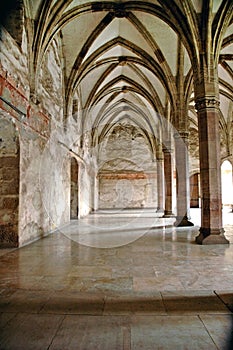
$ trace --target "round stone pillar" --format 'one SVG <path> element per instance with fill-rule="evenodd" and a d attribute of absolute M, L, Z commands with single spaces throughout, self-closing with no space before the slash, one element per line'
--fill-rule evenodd
<path fill-rule="evenodd" d="M 189 174 L 188 151 L 188 132 L 178 132 L 174 135 L 175 143 L 175 148 L 176 170 L 176 190 L 177 198 L 176 196 L 177 206 L 177 214 L 176 219 L 175 226 L 193 226 L 193 223 L 188 220 L 190 216 L 190 197 Z"/>

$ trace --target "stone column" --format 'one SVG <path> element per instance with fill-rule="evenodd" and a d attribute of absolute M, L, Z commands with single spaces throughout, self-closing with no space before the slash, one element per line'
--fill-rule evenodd
<path fill-rule="evenodd" d="M 177 205 L 177 214 L 176 219 L 175 226 L 193 226 L 193 223 L 188 220 L 190 216 L 190 195 L 189 174 L 188 151 L 188 132 L 178 132 L 174 135 L 175 141 L 175 148 L 176 170 L 176 187 L 177 199 L 176 197 Z"/>
<path fill-rule="evenodd" d="M 157 212 L 160 213 L 164 213 L 164 160 L 163 156 L 162 151 L 158 153 L 157 158 Z"/>
<path fill-rule="evenodd" d="M 94 190 L 93 206 L 93 211 L 97 211 L 98 209 L 98 202 L 99 196 L 98 191 L 99 193 L 99 179 L 97 174 L 95 174 L 94 177 L 93 185 L 94 187 L 93 192 Z"/>
<path fill-rule="evenodd" d="M 175 215 L 172 212 L 172 176 L 173 172 L 172 165 L 172 159 L 171 155 L 172 151 L 171 148 L 165 148 L 163 149 L 164 157 L 164 169 L 165 189 L 165 208 L 163 218 L 172 217 Z"/>
<path fill-rule="evenodd" d="M 226 244 L 230 242 L 225 238 L 222 223 L 222 210 L 221 187 L 220 147 L 219 132 L 219 102 L 216 96 L 207 96 L 201 97 L 199 96 L 196 100 L 196 107 L 198 114 L 199 138 L 200 168 L 201 198 L 201 223 L 200 234 L 196 238 L 196 242 L 199 244 Z"/>

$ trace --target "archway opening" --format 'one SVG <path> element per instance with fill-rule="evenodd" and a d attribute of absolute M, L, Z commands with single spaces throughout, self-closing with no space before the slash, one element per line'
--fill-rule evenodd
<path fill-rule="evenodd" d="M 223 206 L 227 206 L 231 207 L 233 204 L 233 183 L 232 164 L 227 160 L 226 160 L 222 163 L 221 170 L 221 174 L 222 194 L 222 202 Z"/>
<path fill-rule="evenodd" d="M 78 175 L 79 167 L 77 162 L 75 158 L 72 157 L 71 160 L 71 173 L 70 180 L 71 178 L 70 185 L 70 218 L 73 219 L 77 219 L 79 214 L 79 192 L 78 179 Z"/>
<path fill-rule="evenodd" d="M 197 172 L 190 177 L 190 208 L 199 208 L 199 175 Z"/>

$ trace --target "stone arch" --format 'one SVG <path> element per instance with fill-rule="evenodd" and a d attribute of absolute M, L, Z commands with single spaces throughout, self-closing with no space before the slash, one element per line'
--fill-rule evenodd
<path fill-rule="evenodd" d="M 19 217 L 19 200 L 20 158 L 19 139 L 17 131 L 13 122 L 2 117 L 0 119 L 0 194 L 1 192 L 0 201 L 0 247 L 18 247 L 19 243 L 18 225 Z"/>

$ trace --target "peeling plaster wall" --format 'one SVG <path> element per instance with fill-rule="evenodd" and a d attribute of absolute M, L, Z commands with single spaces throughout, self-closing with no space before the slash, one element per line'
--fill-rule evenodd
<path fill-rule="evenodd" d="M 29 98 L 29 92 L 28 66 L 28 53 L 26 32 L 23 26 L 22 41 L 21 47 L 19 47 L 5 29 L 1 27 L 0 44 L 0 60 L 2 69 L 6 71 L 8 80 L 11 79 L 14 81 L 14 84 L 19 90 L 21 87 L 26 98 Z"/>
<path fill-rule="evenodd" d="M 20 243 L 22 245 L 42 237 L 46 234 L 63 225 L 69 221 L 69 193 L 70 187 L 69 164 L 69 158 L 66 151 L 57 145 L 53 139 L 46 141 L 29 132 L 25 133 L 24 137 L 21 141 L 21 181 L 20 204 Z"/>
<path fill-rule="evenodd" d="M 52 131 L 55 127 L 57 129 L 62 126 L 63 120 L 63 103 L 62 86 L 63 82 L 62 73 L 63 68 L 62 65 L 62 61 L 60 55 L 60 44 L 59 38 L 55 38 L 50 45 L 43 58 L 40 71 L 38 89 L 37 94 L 39 103 L 42 108 L 52 117 L 53 125 Z"/>
<path fill-rule="evenodd" d="M 7 32 L 3 30 L 1 38 L 1 57 L 0 71 L 2 84 L 0 90 L 3 97 L 24 113 L 25 117 L 20 115 L 5 103 L 0 100 L 0 107 L 4 112 L 0 119 L 3 121 L 7 112 L 16 121 L 19 129 L 20 147 L 20 160 L 19 219 L 17 236 L 19 247 L 44 236 L 56 228 L 62 226 L 70 220 L 70 158 L 68 149 L 62 146 L 59 142 L 69 145 L 75 137 L 72 133 L 65 133 L 63 128 L 62 67 L 60 56 L 60 43 L 57 39 L 52 42 L 43 60 L 36 92 L 37 104 L 30 101 L 29 76 L 28 61 L 29 57 L 24 27 L 23 32 L 22 48 L 18 46 Z"/>
<path fill-rule="evenodd" d="M 154 179 L 144 179 L 136 178 L 133 176 L 126 176 L 122 178 L 115 178 L 110 175 L 105 175 L 101 174 L 100 177 L 100 182 L 99 186 L 100 190 L 100 195 L 99 199 L 100 203 L 100 208 L 104 209 L 109 208 L 136 208 L 151 207 L 155 207 L 155 189 L 153 188 L 154 184 Z"/>
<path fill-rule="evenodd" d="M 69 221 L 70 215 L 69 205 L 70 177 L 70 167 L 68 151 L 59 144 L 59 140 L 65 142 L 64 137 L 64 133 L 62 124 L 63 120 L 63 112 L 61 62 L 59 61 L 58 48 L 58 42 L 54 40 L 48 50 L 42 63 L 37 94 L 37 98 L 39 102 L 38 109 L 43 110 L 49 117 L 51 126 L 49 132 L 49 139 L 42 138 L 35 133 L 25 131 L 21 141 L 21 176 L 22 182 L 20 222 L 22 235 L 21 240 L 21 244 L 27 243 L 41 237 L 51 231 L 63 225 Z"/>
<path fill-rule="evenodd" d="M 20 178 L 20 190 L 19 231 L 19 242 L 21 246 L 38 238 L 41 238 L 50 230 L 49 219 L 44 209 L 41 196 L 40 175 L 41 158 L 46 142 L 40 139 L 37 134 L 26 130 L 22 127 L 21 132 L 20 146 L 21 144 Z"/>

